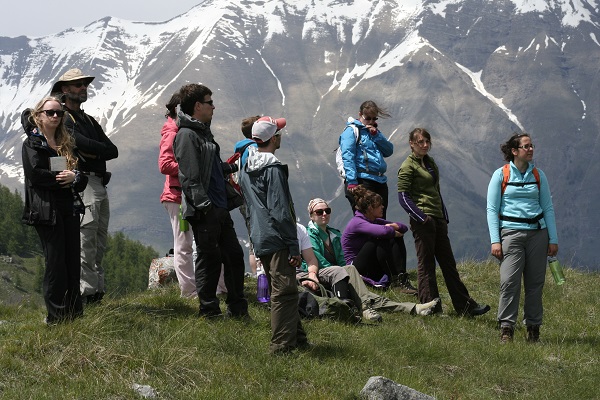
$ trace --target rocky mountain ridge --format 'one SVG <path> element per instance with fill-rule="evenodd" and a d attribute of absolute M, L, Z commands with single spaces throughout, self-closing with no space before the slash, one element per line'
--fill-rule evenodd
<path fill-rule="evenodd" d="M 395 200 L 395 173 L 408 154 L 407 133 L 416 126 L 426 127 L 433 135 L 432 154 L 442 169 L 442 192 L 450 214 L 450 232 L 456 256 L 485 258 L 490 250 L 484 208 L 490 174 L 504 163 L 498 147 L 515 129 L 530 132 L 537 147 L 534 161 L 549 177 L 559 226 L 560 254 L 565 263 L 593 268 L 593 242 L 600 234 L 600 213 L 592 203 L 599 193 L 597 156 L 600 98 L 598 69 L 600 55 L 598 2 L 593 0 L 561 1 L 416 1 L 367 0 L 314 2 L 287 0 L 259 1 L 212 0 L 203 2 L 188 12 L 163 23 L 139 23 L 107 17 L 89 25 L 41 38 L 0 38 L 0 183 L 17 189 L 23 186 L 20 165 L 20 112 L 47 94 L 54 81 L 67 69 L 75 66 L 96 77 L 85 110 L 100 121 L 121 152 L 119 158 L 108 163 L 114 177 L 109 186 L 112 213 L 111 231 L 119 230 L 162 251 L 171 246 L 168 220 L 158 201 L 163 181 L 156 165 L 164 105 L 173 92 L 187 82 L 201 82 L 213 89 L 216 108 L 212 127 L 226 159 L 241 136 L 238 123 L 246 116 L 261 114 L 286 117 L 289 122 L 278 157 L 291 166 L 290 180 L 300 222 L 306 222 L 305 206 L 310 198 L 317 196 L 332 200 L 332 225 L 343 229 L 351 213 L 335 170 L 334 151 L 347 116 L 357 116 L 359 103 L 370 98 L 388 109 L 393 118 L 380 121 L 380 128 L 395 145 L 394 155 L 389 158 L 390 217 L 406 222 L 408 217 Z M 239 238 L 247 238 L 241 220 L 236 216 Z M 412 263 L 414 251 L 408 236 L 407 243 Z"/>

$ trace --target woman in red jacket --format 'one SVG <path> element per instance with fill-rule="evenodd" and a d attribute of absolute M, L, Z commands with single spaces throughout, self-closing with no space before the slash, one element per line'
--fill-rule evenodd
<path fill-rule="evenodd" d="M 160 172 L 166 176 L 163 191 L 160 198 L 170 217 L 174 240 L 174 265 L 180 288 L 182 297 L 192 297 L 197 296 L 196 290 L 193 259 L 193 233 L 188 227 L 180 225 L 181 186 L 178 178 L 179 168 L 173 152 L 173 142 L 178 130 L 176 122 L 176 108 L 180 101 L 179 93 L 177 91 L 166 104 L 167 112 L 165 116 L 167 120 L 162 127 L 158 164 Z"/>

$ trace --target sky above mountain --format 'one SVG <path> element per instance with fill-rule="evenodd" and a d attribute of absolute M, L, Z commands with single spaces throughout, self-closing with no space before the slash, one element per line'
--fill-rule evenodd
<path fill-rule="evenodd" d="M 142 3 L 117 0 L 108 0 L 93 2 L 87 2 L 83 5 L 65 6 L 56 3 L 43 0 L 33 0 L 22 2 L 12 2 L 10 6 L 10 12 L 0 13 L 0 36 L 13 37 L 24 35 L 30 37 L 37 37 L 55 34 L 69 28 L 83 27 L 99 19 L 109 16 L 130 21 L 141 22 L 164 22 L 185 12 L 203 1 L 199 0 L 180 0 L 166 5 L 165 1 L 155 0 L 146 0 Z M 576 26 L 580 21 L 590 21 L 590 10 L 598 7 L 599 0 L 513 0 L 517 11 L 522 13 L 531 12 L 542 12 L 551 7 L 559 7 L 564 12 L 562 24 Z M 443 14 L 447 5 L 459 3 L 463 0 L 440 0 L 429 4 L 432 10 Z M 421 8 L 424 2 L 420 0 L 403 0 L 398 2 L 399 9 Z M 358 0 L 348 4 L 347 9 L 354 11 L 369 10 L 368 3 L 365 9 L 365 0 Z M 297 0 L 298 5 L 307 1 Z"/>
<path fill-rule="evenodd" d="M 83 27 L 94 21 L 108 16 L 141 22 L 162 22 L 182 14 L 201 2 L 201 0 L 179 0 L 172 3 L 159 0 L 145 0 L 141 2 L 133 2 L 117 0 L 108 0 L 80 3 L 71 3 L 71 7 L 67 3 L 51 2 L 44 0 L 16 1 L 10 3 L 10 12 L 0 12 L 0 36 L 13 37 L 24 35 L 30 37 L 36 37 L 54 34 L 70 28 Z"/>

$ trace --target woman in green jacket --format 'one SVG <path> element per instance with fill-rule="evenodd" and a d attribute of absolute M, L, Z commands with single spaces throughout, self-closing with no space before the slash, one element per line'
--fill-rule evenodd
<path fill-rule="evenodd" d="M 490 310 L 489 305 L 480 305 L 470 297 L 467 289 L 461 280 L 456 267 L 456 263 L 448 236 L 448 215 L 440 192 L 439 179 L 440 175 L 438 167 L 433 158 L 428 155 L 431 148 L 431 136 L 425 129 L 415 128 L 409 135 L 409 142 L 412 152 L 401 166 L 398 172 L 398 193 L 400 204 L 410 216 L 410 227 L 413 234 L 418 261 L 417 271 L 419 300 L 424 303 L 439 297 L 436 275 L 436 259 L 439 264 L 455 310 L 460 315 L 466 315 L 475 316 L 484 314 Z M 440 302 L 435 312 L 442 313 L 442 307 Z"/>

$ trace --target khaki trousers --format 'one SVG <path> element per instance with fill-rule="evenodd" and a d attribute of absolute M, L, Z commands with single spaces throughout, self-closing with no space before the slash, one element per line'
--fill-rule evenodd
<path fill-rule="evenodd" d="M 298 309 L 298 290 L 296 280 L 296 270 L 288 263 L 289 249 L 284 249 L 272 254 L 259 256 L 268 279 L 271 290 L 271 326 L 272 334 L 270 348 L 271 353 L 291 350 L 302 344 L 307 342 L 306 334 L 302 326 Z"/>
<path fill-rule="evenodd" d="M 81 194 L 82 199 L 85 206 L 85 214 L 80 224 L 81 262 L 80 290 L 83 297 L 105 292 L 104 271 L 102 265 L 102 261 L 106 247 L 110 214 L 108 194 L 106 188 L 102 183 L 102 178 L 94 175 L 89 175 L 87 187 Z"/>

